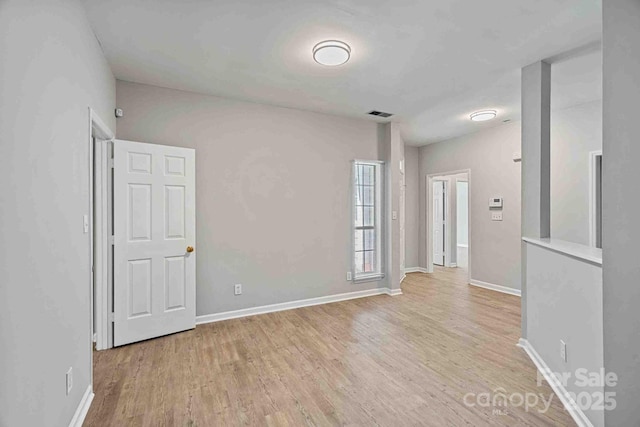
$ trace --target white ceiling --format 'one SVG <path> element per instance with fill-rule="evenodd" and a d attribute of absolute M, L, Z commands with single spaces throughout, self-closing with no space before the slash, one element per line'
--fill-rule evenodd
<path fill-rule="evenodd" d="M 117 79 L 302 109 L 358 117 L 373 109 L 395 113 L 393 120 L 401 122 L 403 135 L 408 144 L 421 145 L 446 139 L 500 123 L 504 118 L 519 119 L 519 71 L 522 66 L 583 46 L 591 46 L 601 38 L 601 0 L 492 0 L 480 1 L 458 0 L 267 0 L 85 0 L 88 15 Z M 556 106 L 584 102 L 588 97 L 599 96 L 599 53 L 589 50 L 577 53 L 573 59 L 557 58 L 554 70 L 554 87 L 560 88 Z M 321 66 L 313 61 L 310 51 L 316 42 L 337 38 L 352 46 L 352 58 L 346 65 L 330 68 Z M 468 114 L 483 107 L 499 110 L 499 119 L 481 125 L 468 121 Z"/>

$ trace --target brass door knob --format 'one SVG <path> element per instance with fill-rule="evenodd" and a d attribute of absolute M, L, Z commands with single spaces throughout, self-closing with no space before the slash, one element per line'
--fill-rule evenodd
<path fill-rule="evenodd" d="M 190 253 L 194 251 L 194 248 L 191 246 L 187 246 L 186 250 L 189 254 Z"/>

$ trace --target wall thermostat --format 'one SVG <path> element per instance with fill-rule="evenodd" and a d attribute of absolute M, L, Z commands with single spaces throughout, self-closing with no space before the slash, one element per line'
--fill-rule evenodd
<path fill-rule="evenodd" d="M 490 198 L 489 201 L 489 207 L 492 208 L 502 208 L 503 206 L 503 198 L 499 197 L 495 197 L 497 198 Z"/>

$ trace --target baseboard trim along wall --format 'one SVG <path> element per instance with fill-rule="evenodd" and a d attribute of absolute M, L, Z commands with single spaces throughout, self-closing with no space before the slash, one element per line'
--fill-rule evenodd
<path fill-rule="evenodd" d="M 196 316 L 196 325 L 209 323 L 257 315 L 299 308 L 336 302 L 366 297 L 385 294 L 392 296 L 397 296 L 402 294 L 402 289 L 378 288 L 374 289 L 345 293 L 288 302 L 261 306 L 213 314 Z"/>
<path fill-rule="evenodd" d="M 517 346 L 524 350 L 536 366 L 538 370 L 544 377 L 578 426 L 583 427 L 593 427 L 593 425 L 584 413 L 572 398 L 562 383 L 557 378 L 545 362 L 526 339 L 520 338 Z"/>
<path fill-rule="evenodd" d="M 80 403 L 68 427 L 81 427 L 85 419 L 92 402 L 94 395 L 92 385 L 89 385 L 86 390 Z"/>
<path fill-rule="evenodd" d="M 416 272 L 427 273 L 427 269 L 426 268 L 418 267 L 407 267 L 409 268 L 405 268 L 404 271 L 406 273 L 414 273 Z"/>
<path fill-rule="evenodd" d="M 471 279 L 469 283 L 470 285 L 487 289 L 503 293 L 520 297 L 522 292 L 520 290 L 504 286 L 494 284 L 473 279 Z"/>

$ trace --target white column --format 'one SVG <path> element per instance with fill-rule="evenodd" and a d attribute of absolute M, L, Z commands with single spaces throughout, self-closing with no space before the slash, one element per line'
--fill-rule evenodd
<path fill-rule="evenodd" d="M 521 168 L 522 184 L 522 214 L 521 222 L 522 236 L 542 238 L 549 237 L 550 233 L 550 89 L 551 66 L 547 63 L 540 61 L 522 68 L 522 100 L 522 164 Z M 526 245 L 522 243 L 521 325 L 522 329 L 522 338 L 527 338 Z"/>

